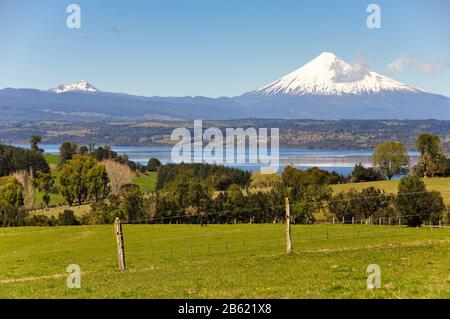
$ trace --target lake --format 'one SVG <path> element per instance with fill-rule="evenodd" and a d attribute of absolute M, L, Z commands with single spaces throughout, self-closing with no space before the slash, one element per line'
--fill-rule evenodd
<path fill-rule="evenodd" d="M 361 163 L 368 168 L 372 165 L 370 160 L 373 150 L 311 150 L 292 148 L 280 148 L 279 152 L 280 172 L 287 164 L 298 168 L 305 169 L 312 167 L 317 167 L 329 171 L 334 171 L 344 175 L 348 175 L 356 164 Z M 143 164 L 146 164 L 150 158 L 154 157 L 160 160 L 163 164 L 171 162 L 171 146 L 116 146 L 111 148 L 119 154 L 127 154 L 130 160 Z M 225 165 L 236 167 L 250 171 L 256 171 L 260 169 L 260 164 L 243 164 Z M 39 146 L 44 149 L 46 153 L 55 154 L 59 154 L 59 145 L 47 145 L 43 144 Z M 413 163 L 417 162 L 418 152 L 410 152 Z M 16 145 L 16 146 L 29 148 L 29 145 Z"/>

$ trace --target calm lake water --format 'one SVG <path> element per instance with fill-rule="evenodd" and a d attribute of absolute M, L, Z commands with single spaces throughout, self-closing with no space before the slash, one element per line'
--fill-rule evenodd
<path fill-rule="evenodd" d="M 279 153 L 280 171 L 287 165 L 291 165 L 299 168 L 306 169 L 310 167 L 318 167 L 325 170 L 332 171 L 345 175 L 348 175 L 356 164 L 361 163 L 367 167 L 371 166 L 370 156 L 372 155 L 373 150 L 309 150 L 293 148 L 280 148 Z M 172 162 L 171 157 L 172 146 L 138 146 L 116 146 L 111 148 L 119 154 L 127 154 L 130 160 L 144 164 L 152 157 L 158 158 L 163 164 Z M 236 167 L 250 171 L 256 171 L 260 169 L 260 164 L 237 164 L 231 165 L 227 164 L 225 165 Z M 39 146 L 44 149 L 46 153 L 55 154 L 59 154 L 59 145 L 43 145 Z M 413 162 L 417 161 L 418 152 L 409 152 Z M 16 145 L 22 147 L 29 147 L 29 145 Z"/>

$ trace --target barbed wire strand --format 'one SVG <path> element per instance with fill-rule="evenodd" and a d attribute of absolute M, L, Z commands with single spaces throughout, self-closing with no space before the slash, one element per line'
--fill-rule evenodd
<path fill-rule="evenodd" d="M 232 210 L 211 212 L 194 215 L 190 214 L 179 215 L 173 216 L 165 216 L 150 218 L 142 219 L 138 219 L 125 221 L 121 224 L 136 224 L 146 222 L 154 222 L 168 220 L 178 219 L 190 217 L 191 218 L 201 218 L 206 216 L 226 214 L 230 213 L 237 214 L 241 212 L 261 210 L 270 209 L 281 208 L 286 206 L 284 205 L 277 205 L 275 206 L 257 207 L 245 209 L 241 209 L 236 211 Z M 364 200 L 384 197 L 386 196 L 393 197 L 426 194 L 434 191 L 419 191 L 417 192 L 411 192 L 396 194 L 391 194 L 387 193 L 374 196 L 368 196 L 345 199 L 337 200 L 312 201 L 308 202 L 298 201 L 290 204 L 291 208 L 292 207 L 298 204 L 307 205 L 320 204 L 329 207 L 330 203 L 345 202 L 350 202 L 360 200 Z"/>
<path fill-rule="evenodd" d="M 364 237 L 365 234 L 378 235 L 384 233 L 377 230 L 375 231 L 376 227 L 373 227 L 373 230 L 364 232 L 359 231 L 351 234 L 342 236 L 333 234 L 327 231 L 327 238 L 323 240 L 331 240 L 340 238 L 344 238 Z M 303 236 L 297 236 L 297 232 L 293 232 L 293 241 L 314 242 L 320 240 L 321 237 L 314 236 L 310 238 L 303 238 Z M 75 247 L 76 250 L 83 249 L 90 249 L 103 247 L 115 252 L 115 245 L 110 245 L 106 246 L 100 245 L 89 245 L 91 246 Z M 224 242 L 228 242 L 230 245 L 234 242 L 233 239 L 216 238 L 222 242 L 220 243 L 207 242 L 211 248 L 219 246 L 222 247 Z M 66 252 L 70 254 L 70 247 L 65 249 L 47 251 L 40 254 L 33 254 L 33 256 L 44 256 L 49 253 Z M 388 226 L 387 224 L 382 226 L 387 226 L 385 229 L 387 234 L 392 235 L 392 229 L 398 231 L 403 230 L 406 228 L 401 228 L 396 225 Z M 89 257 L 82 259 L 85 260 L 93 261 L 96 259 L 102 257 L 110 257 L 110 254 L 105 254 L 103 255 L 97 255 L 94 257 Z M 252 241 L 246 241 L 247 244 L 268 242 L 271 240 L 264 238 Z M 66 260 L 71 257 L 51 258 L 51 261 Z M 22 257 L 21 255 L 9 255 L 7 256 L 1 256 L 1 258 Z M 134 249 L 153 249 L 150 247 L 138 247 L 134 246 Z M 285 238 L 280 237 L 273 240 L 276 241 L 283 242 Z M 206 247 L 203 245 L 194 246 L 190 245 L 191 248 Z M 425 215 L 423 214 L 415 214 L 413 215 L 407 215 L 408 217 Z M 296 224 L 300 226 L 308 225 L 312 226 L 312 224 Z M 170 243 L 167 245 L 171 246 L 176 244 Z M 177 238 L 171 238 L 165 240 L 172 240 Z M 164 252 L 168 252 L 168 249 L 165 249 Z M 201 237 L 203 236 L 195 236 L 195 238 Z M 366 227 L 371 225 L 362 225 Z M 259 235 L 261 233 L 259 229 L 258 231 Z M 0 267 L 1 268 L 9 268 L 7 267 Z M 376 224 L 371 226 L 377 226 Z M 184 240 L 187 238 L 181 238 Z M 154 249 L 153 252 L 157 252 Z M 77 260 L 81 260 L 78 257 Z M 49 263 L 47 261 L 43 263 Z"/>

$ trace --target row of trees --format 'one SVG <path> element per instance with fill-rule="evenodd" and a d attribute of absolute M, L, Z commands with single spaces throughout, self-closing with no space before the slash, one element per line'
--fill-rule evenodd
<path fill-rule="evenodd" d="M 75 213 L 71 210 L 65 210 L 61 213 L 59 213 L 57 217 L 53 216 L 47 216 L 43 214 L 27 215 L 22 218 L 17 222 L 17 226 L 70 226 L 75 225 L 86 224 L 86 221 L 84 217 L 80 219 L 76 217 Z"/>
<path fill-rule="evenodd" d="M 115 217 L 120 216 L 123 220 L 140 223 L 151 222 L 184 222 L 219 223 L 246 222 L 271 222 L 284 219 L 284 197 L 289 196 L 292 204 L 291 212 L 295 223 L 313 223 L 318 212 L 329 213 L 348 222 L 353 219 L 382 218 L 403 216 L 402 223 L 417 227 L 426 221 L 435 222 L 440 219 L 445 208 L 441 195 L 437 192 L 427 192 L 424 183 L 417 177 L 409 177 L 401 179 L 398 194 L 394 196 L 372 187 L 359 192 L 354 190 L 333 195 L 326 177 L 327 173 L 316 168 L 304 171 L 290 167 L 286 168 L 280 179 L 274 179 L 268 189 L 258 189 L 232 184 L 225 190 L 219 191 L 211 187 L 209 180 L 182 175 L 164 186 L 161 190 L 153 194 L 143 194 L 137 185 L 123 184 L 116 195 L 111 192 L 105 166 L 88 156 L 76 155 L 73 159 L 67 162 L 61 170 L 61 186 L 67 199 L 80 203 L 89 198 L 93 200 L 92 213 L 79 220 L 67 216 L 59 218 L 68 222 L 47 219 L 41 216 L 25 218 L 20 209 L 23 204 L 23 186 L 13 177 L 3 177 L 0 181 L 0 212 L 4 226 L 34 223 L 54 225 L 86 223 L 94 224 L 112 223 Z"/>
<path fill-rule="evenodd" d="M 149 160 L 148 164 L 145 166 L 139 163 L 136 163 L 130 160 L 126 154 L 119 155 L 118 153 L 112 150 L 110 146 L 100 146 L 96 148 L 94 144 L 90 144 L 87 146 L 81 146 L 81 147 L 74 143 L 68 141 L 61 144 L 60 149 L 61 165 L 72 159 L 76 155 L 88 155 L 100 162 L 108 160 L 111 160 L 121 164 L 126 165 L 133 171 L 144 173 L 147 171 L 157 171 L 161 165 L 161 162 L 157 159 L 153 158 Z"/>
<path fill-rule="evenodd" d="M 169 183 L 151 199 L 156 203 L 156 209 L 154 214 L 146 215 L 149 219 L 156 218 L 154 222 L 175 222 L 174 217 L 179 216 L 188 216 L 175 219 L 179 222 L 270 222 L 283 219 L 284 213 L 284 199 L 287 195 L 291 200 L 292 205 L 291 212 L 295 223 L 314 223 L 317 213 L 330 213 L 340 219 L 347 221 L 371 218 L 397 218 L 402 215 L 402 223 L 412 226 L 419 226 L 426 221 L 436 222 L 443 217 L 445 206 L 440 193 L 426 190 L 425 185 L 418 177 L 406 177 L 401 180 L 397 195 L 387 194 L 383 191 L 372 187 L 361 191 L 351 190 L 333 195 L 326 176 L 330 173 L 315 168 L 304 171 L 290 167 L 286 167 L 280 179 L 273 179 L 271 184 L 264 190 L 232 184 L 226 190 L 218 191 L 211 188 L 207 181 L 187 176 L 181 176 Z"/>
<path fill-rule="evenodd" d="M 419 135 L 416 141 L 416 148 L 420 154 L 419 160 L 416 166 L 413 168 L 411 173 L 421 177 L 450 176 L 450 159 L 444 154 L 439 136 L 426 133 Z M 406 146 L 397 142 L 386 142 L 377 146 L 372 156 L 372 161 L 382 175 L 389 179 L 398 174 L 406 174 L 411 165 Z"/>
<path fill-rule="evenodd" d="M 340 220 L 343 220 L 348 223 L 354 220 L 366 220 L 371 217 L 373 221 L 381 217 L 385 224 L 389 218 L 399 219 L 404 224 L 411 226 L 420 226 L 422 223 L 431 221 L 434 225 L 444 217 L 443 214 L 445 207 L 443 199 L 440 193 L 435 191 L 427 191 L 424 183 L 417 177 L 404 177 L 400 182 L 397 195 L 387 194 L 382 190 L 372 187 L 358 191 L 352 189 L 346 192 L 338 193 L 328 202 L 329 212 L 333 214 Z"/>
<path fill-rule="evenodd" d="M 156 187 L 158 191 L 166 187 L 166 185 L 171 183 L 180 178 L 195 178 L 199 180 L 207 181 L 214 189 L 220 190 L 224 190 L 234 183 L 244 187 L 248 186 L 251 180 L 251 173 L 235 168 L 228 167 L 221 165 L 212 165 L 199 163 L 189 164 L 182 163 L 180 164 L 167 164 L 159 168 Z"/>

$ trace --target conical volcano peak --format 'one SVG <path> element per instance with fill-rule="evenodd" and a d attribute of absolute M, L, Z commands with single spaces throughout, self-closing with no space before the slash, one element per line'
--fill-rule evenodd
<path fill-rule="evenodd" d="M 322 52 L 321 54 L 303 66 L 274 82 L 256 91 L 247 94 L 255 93 L 264 96 L 277 94 L 300 95 L 337 95 L 350 94 L 354 95 L 380 93 L 384 91 L 399 91 L 416 92 L 421 91 L 414 87 L 401 83 L 390 78 L 371 71 L 366 63 L 356 63 L 350 64 L 341 59 L 331 52 Z"/>
<path fill-rule="evenodd" d="M 310 62 L 317 61 L 319 61 L 323 63 L 325 62 L 332 61 L 330 62 L 337 60 L 335 59 L 339 59 L 335 54 L 331 52 L 327 52 L 325 51 L 320 54 L 314 59 Z"/>

